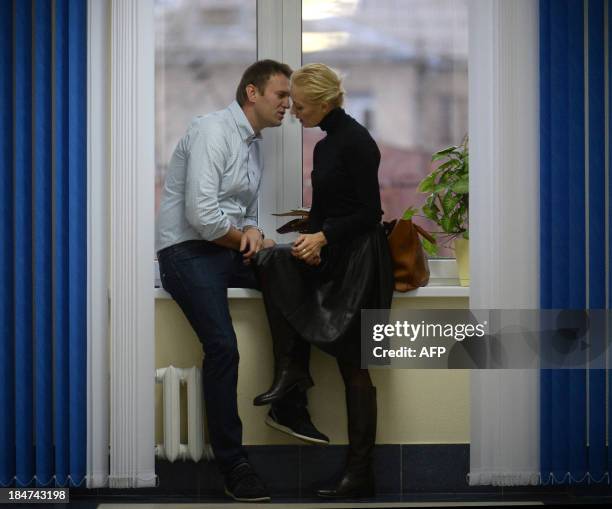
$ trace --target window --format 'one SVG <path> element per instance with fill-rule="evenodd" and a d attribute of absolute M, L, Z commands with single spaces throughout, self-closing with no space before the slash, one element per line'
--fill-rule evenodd
<path fill-rule="evenodd" d="M 196 115 L 209 113 L 226 107 L 235 97 L 235 89 L 245 68 L 257 59 L 256 20 L 256 0 L 155 0 L 155 33 L 156 139 L 155 148 L 156 170 L 156 215 L 159 208 L 159 201 L 167 166 L 176 144 L 185 132 L 191 118 Z"/>
<path fill-rule="evenodd" d="M 258 58 L 272 58 L 284 61 L 296 69 L 302 63 L 323 62 L 340 71 L 345 77 L 346 111 L 369 129 L 381 149 L 382 157 L 379 178 L 385 220 L 399 217 L 408 206 L 421 206 L 427 196 L 417 192 L 418 183 L 431 169 L 430 154 L 450 144 L 458 144 L 467 132 L 468 85 L 467 80 L 467 0 L 262 0 L 155 0 L 156 63 L 156 213 L 168 162 L 176 144 L 194 115 L 207 113 L 227 106 L 234 97 L 235 87 L 244 69 Z M 265 130 L 264 134 L 266 167 L 260 196 L 259 219 L 265 230 L 274 237 L 274 229 L 281 224 L 271 213 L 311 204 L 310 177 L 313 147 L 324 134 L 318 129 L 302 129 L 298 123 L 287 117 L 282 128 Z M 434 232 L 439 228 L 423 219 L 419 222 Z M 442 257 L 454 257 L 454 251 L 447 249 L 440 252 Z M 287 243 L 288 235 L 276 239 Z"/>
<path fill-rule="evenodd" d="M 345 77 L 344 86 L 347 92 L 346 111 L 368 128 L 378 144 L 382 155 L 379 178 L 385 220 L 400 217 L 408 206 L 422 206 L 426 197 L 417 191 L 418 182 L 431 171 L 430 154 L 452 144 L 459 144 L 468 131 L 467 20 L 467 0 L 379 0 L 375 2 L 352 0 L 302 0 L 302 41 L 303 63 L 322 62 L 336 69 Z M 303 205 L 309 207 L 311 200 L 312 147 L 325 135 L 317 128 L 303 130 Z M 434 232 L 440 228 L 423 218 L 418 221 Z M 444 248 L 439 254 L 444 257 L 454 257 L 453 251 Z"/>

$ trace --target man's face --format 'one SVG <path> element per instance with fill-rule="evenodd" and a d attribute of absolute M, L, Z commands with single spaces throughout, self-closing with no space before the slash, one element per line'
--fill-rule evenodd
<path fill-rule="evenodd" d="M 261 95 L 256 89 L 254 106 L 261 128 L 280 126 L 286 111 L 289 107 L 289 79 L 283 74 L 274 74 L 269 79 Z"/>

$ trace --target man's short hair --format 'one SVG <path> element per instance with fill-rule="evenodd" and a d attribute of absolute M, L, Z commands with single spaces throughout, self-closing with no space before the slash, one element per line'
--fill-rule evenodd
<path fill-rule="evenodd" d="M 243 74 L 236 91 L 236 100 L 242 107 L 247 101 L 246 87 L 250 84 L 254 85 L 258 90 L 260 94 L 264 93 L 266 84 L 271 76 L 278 74 L 283 74 L 289 79 L 292 73 L 292 69 L 286 64 L 268 59 L 264 59 L 256 62 L 247 68 Z"/>

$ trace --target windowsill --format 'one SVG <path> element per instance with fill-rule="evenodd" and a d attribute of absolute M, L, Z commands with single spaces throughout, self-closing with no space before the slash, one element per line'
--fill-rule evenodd
<path fill-rule="evenodd" d="M 394 292 L 394 298 L 469 298 L 470 294 L 470 288 L 459 286 L 456 262 L 454 259 L 435 259 L 429 261 L 431 275 L 430 282 L 428 286 L 404 293 Z M 228 290 L 228 298 L 233 299 L 261 299 L 261 293 L 256 290 L 241 288 L 232 288 Z M 154 265 L 156 286 L 154 291 L 155 299 L 171 299 L 171 296 L 164 290 L 160 286 L 158 262 L 155 259 Z"/>
<path fill-rule="evenodd" d="M 464 287 L 456 285 L 446 285 L 431 283 L 430 285 L 411 291 L 403 293 L 398 292 L 394 292 L 394 298 L 469 298 L 469 287 Z M 261 299 L 261 292 L 257 290 L 240 288 L 230 288 L 228 291 L 228 299 Z M 166 291 L 161 288 L 155 288 L 155 299 L 171 299 L 171 297 Z"/>

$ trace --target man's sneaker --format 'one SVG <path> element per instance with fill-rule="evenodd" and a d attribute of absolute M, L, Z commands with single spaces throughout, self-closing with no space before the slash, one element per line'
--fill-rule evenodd
<path fill-rule="evenodd" d="M 316 429 L 310 418 L 310 416 L 305 408 L 300 408 L 282 409 L 273 405 L 266 418 L 265 423 L 273 428 L 312 444 L 325 445 L 329 445 L 329 438 L 325 435 Z"/>
<path fill-rule="evenodd" d="M 271 498 L 268 493 L 267 489 L 262 481 L 249 463 L 243 462 L 234 467 L 225 477 L 225 493 L 236 501 L 245 502 L 269 502 Z"/>

